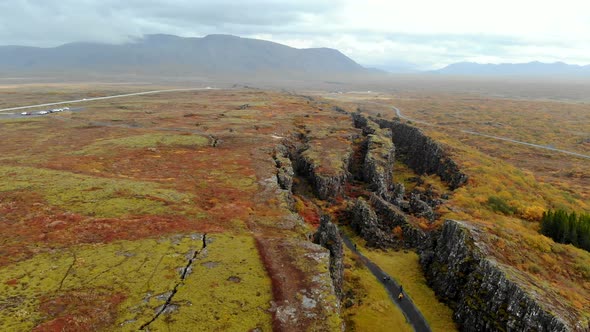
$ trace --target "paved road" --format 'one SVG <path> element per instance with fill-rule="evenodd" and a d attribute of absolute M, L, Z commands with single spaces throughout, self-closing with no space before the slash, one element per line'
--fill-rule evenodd
<path fill-rule="evenodd" d="M 108 96 L 89 98 L 74 100 L 57 102 L 34 105 L 32 105 L 15 107 L 0 109 L 0 112 L 5 112 L 33 108 L 51 106 L 66 104 L 78 103 L 91 101 L 100 100 L 120 98 L 132 96 L 153 94 L 171 92 L 191 91 L 208 90 L 215 90 L 217 89 L 208 87 L 206 88 L 193 88 L 175 89 L 157 90 L 140 92 Z"/>
<path fill-rule="evenodd" d="M 37 117 L 50 116 L 54 114 L 58 114 L 64 112 L 79 112 L 85 109 L 84 107 L 78 107 L 76 108 L 71 108 L 67 111 L 57 112 L 58 113 L 39 114 L 34 111 L 30 113 L 32 114 L 27 115 L 23 115 L 19 113 L 0 113 L 0 119 L 21 118 Z"/>
<path fill-rule="evenodd" d="M 414 304 L 408 294 L 404 292 L 405 297 L 401 300 L 398 300 L 398 296 L 400 292 L 400 285 L 396 283 L 394 279 L 383 271 L 381 268 L 356 250 L 352 241 L 344 233 L 340 233 L 346 246 L 354 253 L 358 255 L 361 261 L 371 272 L 376 278 L 386 289 L 391 299 L 403 312 L 407 320 L 412 326 L 416 332 L 430 332 L 431 330 L 426 321 L 419 310 Z"/>
<path fill-rule="evenodd" d="M 553 147 L 542 145 L 521 141 L 516 140 L 509 138 L 491 135 L 469 130 L 465 130 L 457 129 L 457 131 L 468 134 L 490 138 L 509 142 L 528 146 L 547 150 L 562 153 L 571 155 L 587 159 L 590 159 L 590 156 L 570 151 L 559 149 Z M 427 125 L 432 126 L 437 126 L 431 123 L 430 123 L 409 118 L 403 115 L 399 109 L 395 107 L 392 108 L 395 110 L 397 116 L 402 119 L 408 120 L 413 122 Z"/>

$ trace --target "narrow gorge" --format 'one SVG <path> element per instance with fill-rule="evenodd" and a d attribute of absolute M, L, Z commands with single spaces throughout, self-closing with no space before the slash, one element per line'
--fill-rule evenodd
<path fill-rule="evenodd" d="M 295 140 L 288 140 L 279 148 L 282 152 L 277 160 L 278 173 L 277 178 L 282 188 L 289 192 L 288 201 L 293 202 L 293 182 L 296 177 L 308 182 L 315 196 L 326 203 L 316 207 L 321 221 L 313 240 L 331 251 L 330 270 L 336 293 L 342 298 L 342 244 L 337 227 L 348 227 L 364 240 L 369 248 L 405 248 L 415 250 L 420 256 L 420 263 L 428 283 L 438 297 L 454 311 L 454 319 L 462 331 L 565 331 L 574 329 L 535 300 L 479 249 L 469 227 L 460 221 L 446 220 L 441 227 L 425 230 L 409 219 L 412 215 L 433 222 L 439 217 L 435 212 L 438 205 L 443 204 L 452 191 L 466 184 L 469 179 L 442 146 L 411 125 L 402 122 L 368 117 L 359 112 L 351 113 L 352 122 L 358 133 L 350 139 L 350 146 L 337 162 L 338 167 L 330 169 L 319 163 L 310 147 L 315 142 L 303 134 Z M 397 158 L 418 174 L 436 174 L 451 190 L 441 195 L 426 191 L 405 192 L 403 183 L 397 183 L 393 165 Z M 329 214 L 333 216 L 334 223 L 330 222 Z"/>

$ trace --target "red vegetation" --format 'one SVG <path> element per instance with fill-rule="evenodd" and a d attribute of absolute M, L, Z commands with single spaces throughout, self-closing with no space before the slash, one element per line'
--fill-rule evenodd
<path fill-rule="evenodd" d="M 295 195 L 295 201 L 296 199 L 295 207 L 298 214 L 303 218 L 305 222 L 315 227 L 319 226 L 320 222 L 320 218 L 317 207 L 314 203 L 303 197 Z"/>
<path fill-rule="evenodd" d="M 195 220 L 176 215 L 164 216 L 136 216 L 125 218 L 93 218 L 62 211 L 55 207 L 48 206 L 36 195 L 32 193 L 24 193 L 14 194 L 0 193 L 0 212 L 6 219 L 7 226 L 0 235 L 0 239 L 4 244 L 0 249 L 0 266 L 6 265 L 24 258 L 30 257 L 36 252 L 45 248 L 57 248 L 84 243 L 106 243 L 118 240 L 131 240 L 152 237 L 181 232 L 220 232 L 224 230 L 222 225 L 203 220 Z"/>
<path fill-rule="evenodd" d="M 117 307 L 125 298 L 123 294 L 100 290 L 86 290 L 74 291 L 53 297 L 41 299 L 40 311 L 50 319 L 32 329 L 35 332 L 74 332 L 93 331 L 100 330 L 107 327 L 112 326 L 116 319 L 117 311 Z"/>

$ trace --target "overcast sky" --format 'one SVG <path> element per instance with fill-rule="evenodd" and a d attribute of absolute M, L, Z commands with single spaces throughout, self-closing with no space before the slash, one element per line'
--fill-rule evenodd
<path fill-rule="evenodd" d="M 590 0 L 584 0 L 359 0 L 244 0 L 238 1 L 218 0 L 0 0 L 0 45 L 55 46 L 72 41 L 125 42 L 144 34 L 163 33 L 199 37 L 215 33 L 229 34 L 270 40 L 296 47 L 330 47 L 338 49 L 363 65 L 394 66 L 398 63 L 413 63 L 424 69 L 437 68 L 453 62 L 471 61 L 488 63 L 542 61 L 546 62 L 561 61 L 578 64 L 590 64 Z"/>

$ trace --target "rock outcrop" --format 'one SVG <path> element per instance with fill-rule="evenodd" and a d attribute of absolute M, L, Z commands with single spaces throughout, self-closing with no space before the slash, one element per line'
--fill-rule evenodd
<path fill-rule="evenodd" d="M 364 159 L 363 168 L 363 178 L 369 185 L 369 189 L 382 197 L 389 199 L 393 196 L 390 191 L 393 181 L 393 167 L 395 160 L 395 149 L 391 139 L 380 134 L 371 134 L 367 136 L 367 151 Z"/>
<path fill-rule="evenodd" d="M 421 199 L 421 194 L 411 193 L 409 203 L 409 212 L 419 217 L 423 217 L 433 222 L 436 216 L 431 206 L 426 202 Z"/>
<path fill-rule="evenodd" d="M 351 208 L 350 225 L 353 230 L 366 241 L 367 247 L 384 249 L 394 247 L 398 244 L 392 233 L 384 232 L 380 226 L 380 220 L 372 208 L 367 201 L 359 197 Z"/>
<path fill-rule="evenodd" d="M 344 266 L 343 259 L 344 255 L 343 250 L 343 243 L 337 226 L 331 222 L 328 216 L 325 215 L 320 218 L 320 225 L 313 237 L 313 242 L 329 250 L 330 254 L 330 273 L 333 283 L 335 292 L 338 298 L 342 300 L 342 291 L 344 272 Z"/>
<path fill-rule="evenodd" d="M 354 127 L 363 130 L 363 135 L 372 134 L 374 133 L 374 128 L 368 128 L 369 126 L 369 120 L 362 114 L 358 112 L 354 113 L 352 113 L 352 118 Z"/>
<path fill-rule="evenodd" d="M 378 196 L 373 193 L 370 198 L 370 202 L 379 220 L 379 226 L 384 233 L 391 234 L 394 228 L 399 226 L 402 230 L 402 242 L 405 247 L 410 248 L 418 248 L 424 245 L 427 238 L 426 234 L 420 228 L 409 223 L 403 212 L 397 207 Z"/>
<path fill-rule="evenodd" d="M 283 145 L 279 145 L 275 150 L 273 157 L 277 171 L 277 181 L 281 189 L 285 190 L 292 191 L 293 179 L 295 175 L 289 155 L 288 149 Z"/>
<path fill-rule="evenodd" d="M 466 183 L 468 177 L 460 171 L 458 166 L 448 155 L 444 150 L 442 146 L 424 134 L 420 129 L 399 121 L 391 121 L 383 119 L 373 119 L 382 128 L 390 128 L 392 132 L 392 137 L 398 153 L 404 156 L 406 164 L 419 174 L 435 174 L 439 175 L 441 179 L 447 183 L 451 189 L 455 189 Z"/>
<path fill-rule="evenodd" d="M 357 177 L 369 184 L 369 189 L 386 199 L 391 200 L 394 194 L 391 191 L 393 184 L 393 166 L 395 162 L 395 147 L 391 139 L 391 133 L 389 129 L 382 129 L 374 122 L 369 120 L 363 115 L 359 113 L 352 113 L 353 125 L 358 129 L 362 129 L 362 134 L 364 138 L 360 151 L 362 160 L 358 161 L 362 164 L 357 168 L 360 174 Z"/>
<path fill-rule="evenodd" d="M 420 261 L 430 286 L 434 289 L 438 297 L 452 308 L 454 312 L 454 320 L 459 324 L 462 331 L 568 331 L 567 325 L 561 320 L 542 307 L 516 284 L 508 279 L 497 265 L 485 257 L 474 241 L 468 226 L 454 220 L 447 220 L 440 231 L 431 234 L 426 248 L 421 252 Z"/>
<path fill-rule="evenodd" d="M 343 156 L 342 163 L 342 168 L 333 174 L 324 173 L 319 171 L 320 167 L 316 162 L 305 153 L 302 153 L 295 157 L 295 164 L 297 172 L 307 178 L 312 186 L 318 198 L 325 200 L 339 196 L 343 193 L 345 184 L 349 176 L 347 171 L 351 156 L 350 154 Z"/>
<path fill-rule="evenodd" d="M 399 206 L 403 200 L 405 195 L 405 187 L 403 183 L 395 183 L 392 185 L 391 202 L 394 204 Z"/>

